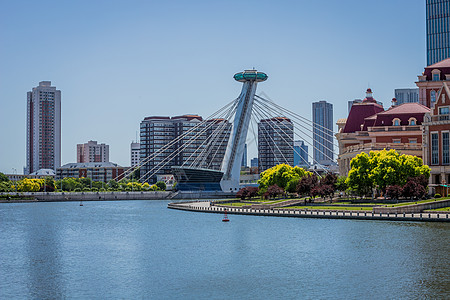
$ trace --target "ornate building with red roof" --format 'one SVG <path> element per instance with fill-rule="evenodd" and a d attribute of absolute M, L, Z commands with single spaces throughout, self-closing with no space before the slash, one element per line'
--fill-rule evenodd
<path fill-rule="evenodd" d="M 429 165 L 431 170 L 430 185 L 435 191 L 443 195 L 447 195 L 447 188 L 440 186 L 442 184 L 448 184 L 450 181 L 450 91 L 450 59 L 447 59 L 425 68 L 425 72 L 419 78 L 419 82 L 416 83 L 426 96 L 426 100 L 432 109 L 425 115 L 423 135 L 423 159 L 425 164 Z M 429 74 L 436 75 L 435 77 L 430 77 Z"/>
<path fill-rule="evenodd" d="M 429 108 L 418 103 L 405 103 L 401 105 L 397 105 L 394 97 L 392 106 L 385 111 L 383 107 L 373 98 L 371 89 L 366 90 L 366 97 L 361 103 L 357 103 L 353 105 L 347 118 L 338 120 L 338 132 L 336 135 L 339 145 L 339 152 L 338 161 L 340 174 L 346 176 L 350 168 L 350 161 L 358 154 L 362 152 L 368 153 L 373 150 L 394 149 L 403 154 L 407 154 L 422 157 L 422 132 L 423 128 L 422 124 L 425 114 L 430 112 Z"/>

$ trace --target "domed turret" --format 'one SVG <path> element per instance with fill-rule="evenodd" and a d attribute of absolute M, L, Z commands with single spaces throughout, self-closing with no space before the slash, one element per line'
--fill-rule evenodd
<path fill-rule="evenodd" d="M 369 87 L 366 91 L 366 97 L 363 101 L 363 102 L 367 102 L 376 103 L 376 101 L 373 97 L 373 94 L 371 89 Z"/>

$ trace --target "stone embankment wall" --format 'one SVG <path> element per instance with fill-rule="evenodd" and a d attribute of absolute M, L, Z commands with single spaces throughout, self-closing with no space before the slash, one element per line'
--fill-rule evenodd
<path fill-rule="evenodd" d="M 392 207 L 374 207 L 373 211 L 376 213 L 417 213 L 425 211 L 423 210 L 436 209 L 450 206 L 450 199 L 446 199 L 448 200 L 437 200 L 433 202 L 413 204 L 413 205 L 402 206 Z"/>
<path fill-rule="evenodd" d="M 77 192 L 47 193 L 43 192 L 29 193 L 8 193 L 11 195 L 18 195 L 22 196 L 30 202 L 37 201 L 47 202 L 66 201 L 102 201 L 125 200 L 147 200 L 170 199 L 171 192 L 161 191 L 156 192 Z M 6 200 L 6 199 L 0 202 L 24 202 L 15 198 L 10 201 Z"/>

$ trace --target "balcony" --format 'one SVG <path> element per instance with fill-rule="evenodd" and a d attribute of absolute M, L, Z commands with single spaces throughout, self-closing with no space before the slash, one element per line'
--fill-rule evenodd
<path fill-rule="evenodd" d="M 351 146 L 345 148 L 343 153 L 342 154 L 354 152 L 366 152 L 387 149 L 387 150 L 391 149 L 394 149 L 400 151 L 406 151 L 404 150 L 411 151 L 422 151 L 422 144 L 420 143 L 365 143 L 367 144 L 363 144 Z"/>
<path fill-rule="evenodd" d="M 419 125 L 410 125 L 406 126 L 379 126 L 369 127 L 368 130 L 370 132 L 382 132 L 384 131 L 389 132 L 408 131 L 421 131 L 421 126 Z"/>
<path fill-rule="evenodd" d="M 432 122 L 441 121 L 449 121 L 450 119 L 450 114 L 439 114 L 441 115 L 437 115 L 431 116 L 431 120 Z M 449 122 L 444 122 L 447 123 Z"/>

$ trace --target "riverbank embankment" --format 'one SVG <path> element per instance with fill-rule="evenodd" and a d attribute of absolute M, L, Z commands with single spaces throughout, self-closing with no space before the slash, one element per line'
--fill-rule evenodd
<path fill-rule="evenodd" d="M 11 203 L 34 202 L 52 202 L 75 201 L 105 201 L 128 200 L 150 200 L 173 199 L 171 196 L 175 193 L 163 191 L 143 192 L 138 191 L 134 192 L 131 191 L 127 192 L 50 192 L 38 192 L 12 193 L 4 194 L 2 199 L 0 199 L 0 203 Z"/>
<path fill-rule="evenodd" d="M 76 201 L 109 201 L 132 200 L 173 200 L 177 199 L 182 200 L 205 199 L 224 199 L 235 196 L 229 193 L 217 192 L 183 192 L 161 191 L 116 191 L 114 192 L 31 192 L 9 193 L 0 193 L 0 203 L 16 203 L 39 202 L 53 202 Z"/>
<path fill-rule="evenodd" d="M 229 214 L 238 214 L 245 215 L 266 216 L 285 217 L 308 218 L 343 219 L 374 220 L 405 221 L 438 222 L 450 222 L 450 217 L 448 213 L 442 212 L 404 213 L 376 213 L 372 211 L 354 211 L 332 210 L 295 209 L 272 208 L 270 209 L 260 209 L 236 207 L 226 207 L 211 205 L 211 201 L 190 201 L 188 202 L 169 203 L 167 208 L 189 211 L 209 213 L 216 213 L 223 214 L 225 211 Z"/>

